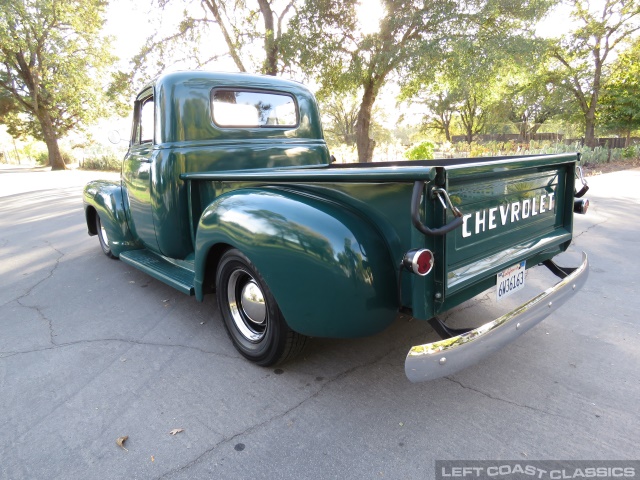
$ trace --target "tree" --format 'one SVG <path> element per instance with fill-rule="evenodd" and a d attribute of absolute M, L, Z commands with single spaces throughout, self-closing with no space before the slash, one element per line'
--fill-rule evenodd
<path fill-rule="evenodd" d="M 365 33 L 358 24 L 357 17 L 358 0 L 306 0 L 290 23 L 289 32 L 296 32 L 287 39 L 288 54 L 296 59 L 302 69 L 315 76 L 321 84 L 321 92 L 361 92 L 356 128 L 356 141 L 359 162 L 368 162 L 372 159 L 375 141 L 370 135 L 373 107 L 382 87 L 391 76 L 406 73 L 419 58 L 434 54 L 455 24 L 459 13 L 457 2 L 450 0 L 426 0 L 419 2 L 408 0 L 383 0 L 385 14 L 380 21 L 378 32 Z"/>
<path fill-rule="evenodd" d="M 70 131 L 87 123 L 101 115 L 104 110 L 101 81 L 103 69 L 115 59 L 108 53 L 105 39 L 100 37 L 106 0 L 15 0 L 0 2 L 0 88 L 3 113 L 2 122 L 7 125 L 10 133 L 16 136 L 28 134 L 44 141 L 47 145 L 49 162 L 53 169 L 66 169 L 58 145 L 58 139 Z"/>
<path fill-rule="evenodd" d="M 350 146 L 354 145 L 356 141 L 356 127 L 358 111 L 358 105 L 355 97 L 347 97 L 334 95 L 329 98 L 320 102 L 324 118 L 323 123 L 325 136 L 330 140 Z"/>
<path fill-rule="evenodd" d="M 352 95 L 332 95 L 327 98 L 321 95 L 318 99 L 320 104 L 320 108 L 323 114 L 323 128 L 327 142 L 330 146 L 341 144 L 352 147 L 356 144 L 357 119 L 358 117 L 359 105 L 356 97 Z M 371 128 L 371 136 L 378 142 L 383 142 L 390 139 L 391 135 L 383 125 L 377 121 L 372 121 Z M 374 109 L 374 114 L 377 120 L 381 120 L 385 117 L 384 113 L 378 109 Z"/>
<path fill-rule="evenodd" d="M 620 55 L 612 67 L 612 73 L 600 99 L 601 107 L 599 114 L 599 121 L 606 130 L 619 134 L 623 134 L 626 138 L 625 146 L 629 146 L 632 131 L 640 128 L 640 61 L 640 40 L 637 40 L 633 46 Z"/>
<path fill-rule="evenodd" d="M 401 92 L 400 99 L 406 101 L 412 101 L 425 106 L 428 112 L 424 115 L 421 127 L 422 131 L 434 130 L 444 135 L 447 142 L 451 142 L 451 134 L 452 122 L 458 110 L 457 103 L 459 99 L 455 97 L 453 87 L 443 74 L 439 73 L 436 77 L 429 81 L 429 85 L 424 85 L 422 79 L 406 84 Z"/>
<path fill-rule="evenodd" d="M 373 107 L 382 87 L 391 78 L 400 79 L 420 75 L 429 80 L 432 70 L 448 52 L 451 42 L 458 38 L 472 39 L 490 31 L 494 38 L 507 38 L 511 32 L 533 18 L 539 18 L 548 8 L 549 2 L 545 0 L 519 0 L 508 2 L 497 0 L 383 0 L 384 15 L 380 21 L 378 32 L 365 33 L 358 22 L 357 9 L 359 2 L 355 0 L 306 0 L 290 23 L 289 32 L 304 32 L 287 43 L 288 54 L 294 56 L 305 71 L 312 73 L 321 84 L 321 91 L 344 92 L 362 92 L 357 122 L 356 141 L 359 162 L 371 162 L 375 142 L 370 133 Z"/>
<path fill-rule="evenodd" d="M 427 106 L 432 113 L 425 118 L 425 126 L 437 129 L 443 133 L 447 142 L 451 142 L 451 124 L 455 111 L 456 113 L 455 99 L 451 91 L 445 90 L 438 90 L 430 99 L 425 102 Z"/>
<path fill-rule="evenodd" d="M 135 69 L 141 69 L 152 57 L 157 56 L 155 63 L 159 70 L 166 68 L 166 61 L 172 57 L 174 48 L 187 50 L 193 64 L 200 67 L 218 59 L 222 56 L 229 54 L 239 72 L 256 72 L 268 75 L 276 75 L 283 72 L 286 67 L 282 57 L 282 38 L 296 0 L 236 0 L 232 2 L 221 0 L 197 0 L 187 2 L 187 6 L 201 5 L 202 15 L 197 15 L 197 10 L 190 8 L 184 9 L 184 17 L 176 31 L 165 37 L 152 36 L 134 60 Z M 206 50 L 204 43 L 215 43 L 203 39 L 210 39 L 212 30 L 221 35 L 221 41 L 226 47 L 226 51 L 220 52 L 218 48 Z M 173 0 L 155 0 L 161 8 L 180 3 Z M 256 49 L 257 43 L 262 43 L 262 48 Z M 151 77 L 159 72 L 152 72 Z"/>
<path fill-rule="evenodd" d="M 260 38 L 263 43 L 263 52 L 264 56 L 260 72 L 269 75 L 275 75 L 280 71 L 281 45 L 284 24 L 288 14 L 294 5 L 294 0 L 277 1 L 279 0 L 256 0 L 252 2 L 245 0 L 239 0 L 230 5 L 233 15 L 229 14 L 228 2 L 221 0 L 201 0 L 202 6 L 212 14 L 218 27 L 223 35 L 230 54 L 240 72 L 249 71 L 243 59 L 243 49 L 253 45 L 256 40 Z"/>
<path fill-rule="evenodd" d="M 539 61 L 540 42 L 532 40 L 527 30 L 542 13 L 545 6 L 518 11 L 519 17 L 502 14 L 503 21 L 497 22 L 493 16 L 495 10 L 487 3 L 487 13 L 476 17 L 476 25 L 470 24 L 469 30 L 449 41 L 446 51 L 442 53 L 438 61 L 426 65 L 403 83 L 403 98 L 418 98 L 420 102 L 426 105 L 430 112 L 425 119 L 427 124 L 443 132 L 448 141 L 452 124 L 458 121 L 464 131 L 466 142 L 471 143 L 476 135 L 485 130 L 491 117 L 500 104 L 509 82 L 518 72 L 522 63 L 528 69 L 535 68 Z"/>
<path fill-rule="evenodd" d="M 583 115 L 585 127 L 585 145 L 595 147 L 595 129 L 600 95 L 606 83 L 605 73 L 608 63 L 612 58 L 611 53 L 625 40 L 640 30 L 640 0 L 604 0 L 600 11 L 590 8 L 589 0 L 570 0 L 573 9 L 572 16 L 579 26 L 561 39 L 558 43 L 551 48 L 552 55 L 557 61 L 561 80 L 559 84 L 570 91 L 575 98 Z"/>
<path fill-rule="evenodd" d="M 460 107 L 459 113 L 461 122 L 465 132 L 465 139 L 467 143 L 471 144 L 475 136 L 483 130 L 486 124 L 488 112 L 484 105 L 486 99 L 484 95 L 485 90 L 475 88 L 469 89 L 465 92 L 465 96 Z"/>
<path fill-rule="evenodd" d="M 548 75 L 544 71 L 531 73 L 527 64 L 527 69 L 523 69 L 508 82 L 502 102 L 507 112 L 508 119 L 517 126 L 521 143 L 528 143 L 544 123 L 561 114 L 571 111 L 571 100 L 563 89 L 558 88 L 553 78 Z"/>

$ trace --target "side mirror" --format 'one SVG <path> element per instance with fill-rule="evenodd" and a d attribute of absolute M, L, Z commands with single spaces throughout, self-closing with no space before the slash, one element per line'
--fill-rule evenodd
<path fill-rule="evenodd" d="M 108 135 L 108 139 L 112 144 L 116 144 L 120 143 L 121 139 L 121 137 L 118 131 L 116 130 L 111 130 Z"/>

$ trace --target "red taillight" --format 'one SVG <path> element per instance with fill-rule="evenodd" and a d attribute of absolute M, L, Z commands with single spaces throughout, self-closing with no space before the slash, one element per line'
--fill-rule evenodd
<path fill-rule="evenodd" d="M 403 261 L 404 266 L 416 274 L 421 276 L 425 276 L 432 270 L 434 263 L 433 253 L 427 249 L 417 249 L 409 251 L 405 255 Z"/>

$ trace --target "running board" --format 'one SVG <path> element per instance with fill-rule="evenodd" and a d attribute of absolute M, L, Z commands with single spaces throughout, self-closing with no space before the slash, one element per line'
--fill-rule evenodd
<path fill-rule="evenodd" d="M 121 261 L 134 267 L 146 273 L 156 279 L 188 295 L 194 295 L 194 271 L 177 265 L 162 257 L 146 249 L 132 250 L 120 253 L 119 258 Z"/>

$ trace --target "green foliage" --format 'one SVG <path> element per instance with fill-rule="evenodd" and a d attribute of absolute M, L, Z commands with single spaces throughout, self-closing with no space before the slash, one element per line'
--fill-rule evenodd
<path fill-rule="evenodd" d="M 621 157 L 624 159 L 633 159 L 640 158 L 640 145 L 633 145 L 625 147 L 621 150 Z"/>
<path fill-rule="evenodd" d="M 611 161 L 619 161 L 622 157 L 622 149 L 609 149 L 606 147 L 596 147 L 592 149 L 585 147 L 581 152 L 581 160 L 583 164 L 596 164 L 607 163 Z"/>
<path fill-rule="evenodd" d="M 66 150 L 62 150 L 60 151 L 62 159 L 66 165 L 77 163 L 77 159 L 73 153 Z M 32 158 L 40 165 L 47 165 L 49 160 L 48 156 L 48 152 L 40 150 Z"/>
<path fill-rule="evenodd" d="M 519 74 L 523 79 L 541 63 L 542 43 L 532 38 L 530 28 L 549 8 L 550 2 L 526 1 L 513 2 L 508 5 L 504 2 L 488 0 L 476 2 L 476 11 L 464 19 L 465 28 L 447 41 L 446 48 L 434 59 L 428 59 L 402 81 L 402 98 L 415 98 L 427 107 L 429 112 L 424 118 L 424 128 L 441 132 L 449 141 L 453 130 L 459 123 L 469 144 L 475 135 L 487 130 L 487 125 L 505 124 L 511 106 L 504 99 L 509 89 L 522 89 L 519 81 L 517 85 L 510 84 Z M 526 111 L 531 101 L 523 99 L 520 103 L 527 103 L 520 109 Z"/>
<path fill-rule="evenodd" d="M 546 141 L 531 141 L 528 145 L 511 142 L 487 142 L 482 144 L 474 142 L 470 144 L 464 143 L 452 144 L 450 153 L 455 156 L 481 157 L 519 155 L 537 155 L 571 153 L 580 152 L 582 164 L 592 165 L 620 161 L 626 159 L 635 159 L 640 157 L 640 145 L 633 146 L 623 149 L 611 149 L 604 147 L 589 148 L 578 145 Z"/>
<path fill-rule="evenodd" d="M 434 152 L 435 146 L 432 142 L 424 141 L 419 144 L 411 148 L 405 152 L 405 157 L 409 160 L 429 160 L 434 159 Z"/>
<path fill-rule="evenodd" d="M 64 168 L 57 143 L 58 139 L 73 130 L 95 120 L 106 113 L 102 81 L 106 67 L 115 61 L 108 49 L 108 40 L 99 36 L 107 3 L 103 0 L 24 0 L 0 2 L 0 109 L 3 113 L 2 120 L 14 137 L 29 135 L 47 142 L 50 158 L 55 162 L 52 168 Z"/>
<path fill-rule="evenodd" d="M 558 87 L 565 89 L 573 95 L 576 103 L 582 113 L 585 129 L 585 142 L 590 146 L 595 146 L 595 136 L 596 116 L 599 109 L 599 99 L 607 82 L 606 73 L 609 64 L 614 57 L 613 52 L 627 39 L 640 29 L 640 0 L 604 0 L 600 8 L 594 9 L 588 0 L 571 0 L 572 12 L 571 16 L 578 26 L 562 37 L 559 42 L 551 42 L 549 48 L 550 55 L 555 59 L 556 65 L 552 72 L 555 76 Z"/>
<path fill-rule="evenodd" d="M 636 40 L 634 45 L 618 57 L 612 68 L 612 73 L 600 99 L 601 107 L 599 114 L 599 119 L 604 129 L 614 133 L 630 136 L 632 131 L 640 128 L 640 61 L 640 40 Z"/>
<path fill-rule="evenodd" d="M 129 72 L 117 71 L 111 73 L 110 81 L 105 92 L 105 96 L 107 100 L 112 106 L 114 114 L 121 117 L 126 117 L 131 111 L 131 104 L 137 92 L 133 84 L 133 80 L 134 72 Z"/>
<path fill-rule="evenodd" d="M 408 88 L 404 91 L 401 98 L 413 95 L 428 109 L 428 113 L 424 115 L 422 126 L 422 130 L 426 132 L 431 131 L 435 131 L 441 133 L 444 137 L 446 141 L 451 141 L 452 130 L 454 117 L 458 111 L 458 103 L 460 98 L 449 83 L 442 77 L 427 88 L 419 90 L 421 92 L 408 93 Z"/>
<path fill-rule="evenodd" d="M 356 125 L 358 110 L 358 104 L 355 96 L 341 96 L 334 95 L 324 98 L 320 103 L 320 106 L 323 118 L 323 126 L 326 139 L 330 145 L 344 144 L 348 146 L 355 146 L 356 136 Z"/>
<path fill-rule="evenodd" d="M 361 3 L 357 0 L 306 0 L 290 23 L 287 37 L 285 54 L 292 59 L 320 83 L 319 97 L 337 93 L 362 94 L 358 111 L 356 142 L 360 162 L 372 161 L 375 142 L 370 135 L 372 111 L 380 90 L 392 75 L 404 75 L 425 57 L 434 58 L 453 30 L 458 26 L 462 11 L 454 0 L 427 0 L 417 3 L 410 0 L 383 0 L 384 14 L 380 21 L 378 30 L 370 33 L 363 30 L 358 23 L 357 7 Z"/>
<path fill-rule="evenodd" d="M 504 109 L 504 116 L 513 124 L 520 136 L 520 143 L 528 142 L 530 138 L 540 130 L 544 124 L 555 118 L 569 114 L 573 111 L 572 97 L 568 96 L 566 90 L 558 87 L 554 82 L 554 78 L 548 74 L 546 59 L 540 59 L 537 71 L 532 71 L 530 65 L 519 69 L 506 83 L 504 93 L 500 102 Z"/>
<path fill-rule="evenodd" d="M 122 167 L 122 158 L 113 154 L 103 154 L 101 155 L 88 157 L 83 160 L 80 167 L 85 170 L 115 171 L 120 171 Z"/>
<path fill-rule="evenodd" d="M 640 158 L 640 145 L 632 145 L 626 147 L 622 149 L 621 154 L 622 158 L 625 159 L 636 159 Z"/>

